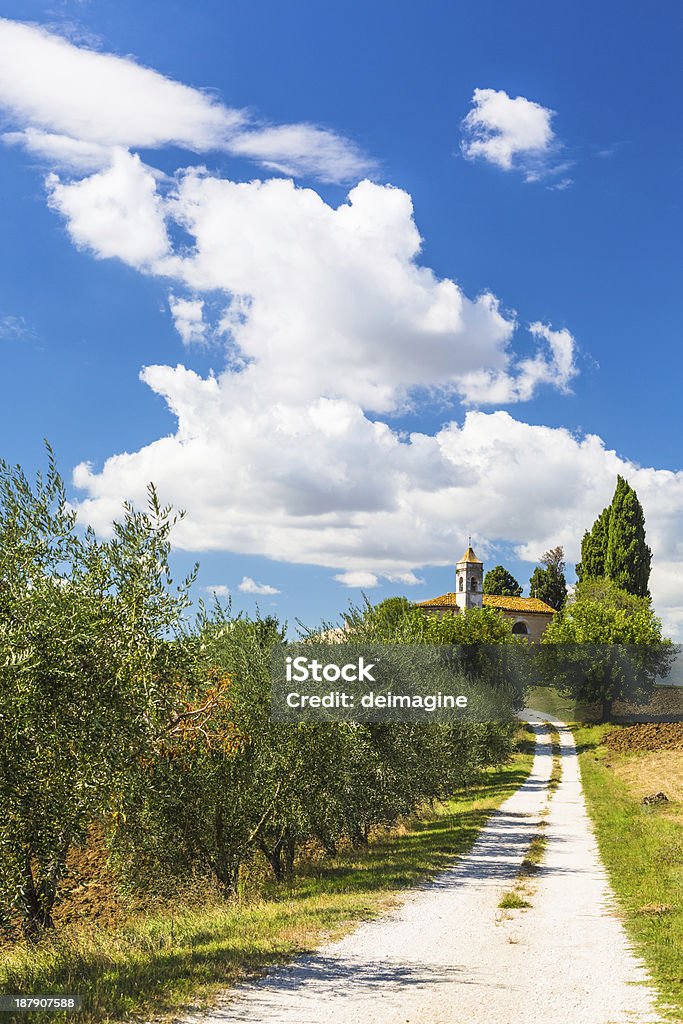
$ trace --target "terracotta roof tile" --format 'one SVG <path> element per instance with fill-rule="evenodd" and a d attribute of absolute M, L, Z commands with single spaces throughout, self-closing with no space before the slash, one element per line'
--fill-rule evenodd
<path fill-rule="evenodd" d="M 432 599 L 429 599 L 416 603 L 420 606 L 438 606 L 457 607 L 456 597 L 456 593 L 448 593 Z"/>
<path fill-rule="evenodd" d="M 513 597 L 508 597 L 484 594 L 483 599 L 484 604 L 491 607 L 496 607 L 500 609 L 523 612 L 554 614 L 555 610 L 549 605 L 537 598 Z"/>
<path fill-rule="evenodd" d="M 508 597 L 484 594 L 483 601 L 484 606 L 522 613 L 533 613 L 554 614 L 554 609 L 538 598 Z M 457 596 L 455 592 L 451 592 L 417 603 L 421 607 L 436 607 L 457 608 Z"/>

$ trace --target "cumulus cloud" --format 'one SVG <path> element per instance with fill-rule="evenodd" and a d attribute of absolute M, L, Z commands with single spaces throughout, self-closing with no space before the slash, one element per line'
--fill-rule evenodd
<path fill-rule="evenodd" d="M 203 316 L 204 302 L 200 299 L 186 299 L 169 294 L 169 305 L 176 329 L 185 345 L 204 342 L 206 338 L 207 326 Z"/>
<path fill-rule="evenodd" d="M 263 126 L 242 110 L 227 107 L 207 92 L 182 84 L 132 60 L 80 46 L 45 28 L 0 18 L 0 105 L 21 130 L 7 132 L 3 137 L 6 142 L 20 144 L 55 167 L 75 170 L 108 168 L 114 147 L 153 149 L 173 145 L 198 153 L 220 151 L 250 158 L 270 168 L 285 169 L 286 173 L 317 176 L 328 181 L 348 181 L 372 170 L 375 165 L 358 147 L 333 131 L 310 125 Z"/>
<path fill-rule="evenodd" d="M 540 344 L 533 357 L 518 360 L 515 374 L 488 369 L 483 369 L 467 374 L 463 383 L 463 392 L 469 402 L 507 404 L 531 399 L 542 384 L 551 385 L 563 393 L 569 393 L 571 381 L 578 373 L 575 361 L 575 339 L 567 329 L 556 331 L 546 324 L 535 322 L 528 327 L 529 332 Z"/>
<path fill-rule="evenodd" d="M 390 573 L 384 574 L 387 580 L 392 583 L 400 583 L 406 586 L 424 585 L 425 581 L 423 578 L 417 576 L 413 571 L 408 572 Z"/>
<path fill-rule="evenodd" d="M 369 572 L 359 571 L 351 571 L 335 575 L 334 579 L 349 588 L 355 588 L 370 589 L 379 585 L 379 578 L 374 574 Z"/>
<path fill-rule="evenodd" d="M 452 564 L 470 530 L 478 543 L 512 543 L 530 561 L 558 542 L 576 559 L 581 535 L 610 497 L 617 472 L 629 478 L 644 503 L 655 559 L 652 592 L 671 622 L 683 620 L 676 583 L 683 559 L 679 528 L 683 504 L 683 474 L 636 466 L 606 447 L 600 438 L 525 423 L 504 412 L 473 411 L 435 432 L 403 434 L 386 419 L 435 396 L 473 404 L 525 402 L 545 386 L 566 393 L 575 377 L 575 342 L 569 330 L 534 321 L 524 332 L 494 295 L 467 296 L 453 279 L 440 278 L 420 261 L 421 242 L 409 195 L 402 190 L 361 180 L 336 207 L 311 190 L 282 179 L 236 183 L 193 168 L 166 180 L 129 149 L 174 143 L 196 151 L 221 147 L 289 172 L 352 175 L 355 149 L 311 125 L 262 128 L 207 96 L 124 59 L 79 49 L 38 29 L 0 21 L 0 100 L 16 122 L 13 139 L 70 172 L 47 178 L 49 202 L 64 220 L 72 242 L 101 258 L 117 258 L 166 282 L 177 330 L 188 344 L 205 337 L 204 301 L 224 302 L 217 330 L 226 343 L 221 364 L 205 378 L 183 366 L 147 366 L 140 378 L 167 403 L 177 422 L 176 431 L 135 451 L 112 455 L 99 470 L 84 462 L 73 472 L 83 518 L 105 533 L 125 497 L 144 504 L 148 480 L 155 481 L 163 497 L 189 512 L 176 531 L 176 544 L 188 550 L 226 550 L 330 568 L 343 585 L 370 587 L 385 579 L 415 586 L 419 566 Z M 505 167 L 525 166 L 527 177 L 542 164 L 521 163 L 553 151 L 551 111 L 483 89 L 468 119 L 472 152 Z M 239 587 L 245 593 L 272 593 L 276 589 L 245 577 Z M 39 77 L 25 69 L 46 67 Z"/>
<path fill-rule="evenodd" d="M 205 587 L 206 592 L 216 597 L 226 599 L 230 597 L 230 588 L 222 584 L 212 585 Z"/>
<path fill-rule="evenodd" d="M 520 96 L 512 98 L 503 90 L 476 88 L 474 92 L 470 110 L 462 122 L 462 151 L 467 159 L 482 159 L 506 171 L 517 169 L 523 172 L 527 181 L 537 180 L 549 173 L 566 169 L 566 163 L 561 166 L 553 163 L 559 146 L 551 124 L 555 111 Z"/>
<path fill-rule="evenodd" d="M 142 162 L 138 156 L 118 148 L 114 155 L 112 166 L 79 181 L 64 183 L 53 173 L 47 178 L 47 185 L 50 205 L 64 217 L 71 237 L 78 247 L 88 247 L 99 258 L 116 257 L 142 270 L 162 258 L 170 248 L 154 174 Z"/>
<path fill-rule="evenodd" d="M 359 408 L 323 400 L 295 410 L 244 403 L 238 389 L 223 397 L 218 380 L 206 381 L 186 371 L 159 368 L 147 378 L 166 396 L 179 419 L 178 432 L 134 453 L 112 456 L 98 474 L 85 464 L 76 470 L 75 481 L 87 494 L 80 507 L 82 516 L 104 532 L 125 494 L 143 503 L 146 480 L 154 479 L 165 498 L 189 510 L 175 535 L 179 546 L 194 550 L 223 549 L 336 569 L 339 583 L 368 588 L 383 578 L 409 580 L 422 565 L 452 565 L 469 531 L 475 530 L 475 546 L 490 541 L 516 546 L 519 557 L 532 563 L 548 548 L 562 542 L 571 561 L 578 559 L 581 535 L 611 498 L 617 473 L 626 476 L 637 490 L 645 509 L 649 541 L 656 555 L 651 587 L 656 605 L 672 629 L 680 615 L 680 579 L 683 563 L 680 523 L 683 512 L 683 473 L 641 467 L 615 454 L 595 435 L 577 436 L 568 430 L 527 424 L 503 412 L 469 412 L 462 423 L 451 422 L 433 435 L 415 433 L 407 437 L 365 417 Z"/>
<path fill-rule="evenodd" d="M 237 588 L 242 592 L 260 595 L 274 595 L 280 593 L 278 589 L 270 585 L 258 582 L 245 575 Z"/>
<path fill-rule="evenodd" d="M 65 218 L 74 241 L 101 256 L 117 256 L 132 265 L 181 282 L 195 297 L 173 300 L 172 310 L 184 340 L 197 340 L 203 333 L 199 304 L 201 293 L 221 292 L 227 296 L 221 324 L 227 343 L 249 367 L 250 386 L 289 402 L 320 396 L 347 399 L 380 413 L 405 407 L 417 389 L 458 396 L 470 403 L 523 401 L 533 396 L 539 386 L 551 384 L 565 391 L 574 372 L 572 335 L 534 324 L 529 331 L 538 351 L 534 357 L 516 357 L 511 345 L 516 326 L 490 292 L 471 299 L 450 279 L 440 279 L 419 261 L 421 239 L 415 224 L 410 196 L 400 189 L 362 181 L 336 209 L 314 192 L 283 179 L 237 183 L 194 170 L 182 174 L 175 188 L 161 197 L 151 171 L 135 156 L 120 152 L 111 168 L 70 184 L 50 179 L 50 202 Z M 194 240 L 191 250 L 171 251 L 167 224 L 178 224 Z"/>

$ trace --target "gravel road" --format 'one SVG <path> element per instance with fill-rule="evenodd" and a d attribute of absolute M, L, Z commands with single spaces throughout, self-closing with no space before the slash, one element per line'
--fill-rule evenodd
<path fill-rule="evenodd" d="M 399 908 L 284 968 L 277 968 L 260 981 L 238 986 L 218 1011 L 192 1019 L 203 1024 L 246 1022 L 253 1024 L 523 1024 L 642 1024 L 660 1021 L 645 971 L 630 949 L 618 917 L 586 813 L 572 734 L 560 723 L 563 771 L 561 784 L 550 800 L 547 787 L 553 756 L 543 716 L 528 711 L 538 740 L 531 777 L 492 817 L 469 854 L 430 883 L 410 893 Z M 548 843 L 542 866 L 529 891 L 530 909 L 501 911 L 498 906 L 502 894 L 513 888 L 519 868 L 544 811 Z"/>

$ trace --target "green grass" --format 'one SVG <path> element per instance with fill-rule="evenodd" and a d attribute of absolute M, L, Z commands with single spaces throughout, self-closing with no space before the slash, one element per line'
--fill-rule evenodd
<path fill-rule="evenodd" d="M 498 905 L 499 909 L 527 909 L 533 905 L 527 898 L 532 893 L 534 877 L 540 869 L 545 853 L 548 841 L 544 830 L 546 825 L 543 815 L 538 824 L 539 830 L 532 837 L 526 855 L 522 861 L 517 875 L 515 888 L 504 893 Z M 548 785 L 550 797 L 559 786 L 562 770 L 560 738 L 558 731 L 551 728 L 550 733 L 552 745 L 552 770 Z M 546 809 L 542 815 L 548 814 Z"/>
<path fill-rule="evenodd" d="M 571 698 L 561 696 L 553 687 L 531 687 L 526 698 L 526 704 L 528 708 L 550 715 L 564 722 L 590 719 L 588 711 Z"/>
<path fill-rule="evenodd" d="M 555 792 L 559 786 L 561 779 L 562 769 L 560 733 L 554 729 L 549 730 L 552 747 L 552 765 L 550 778 L 548 784 L 548 789 L 551 794 Z"/>
<path fill-rule="evenodd" d="M 530 770 L 531 754 L 524 749 L 506 766 L 487 772 L 482 784 L 411 821 L 402 829 L 377 837 L 364 854 L 349 853 L 332 861 L 314 864 L 290 886 L 240 904 L 215 903 L 142 917 L 114 930 L 75 929 L 59 933 L 31 949 L 21 945 L 0 956 L 0 993 L 80 993 L 85 1004 L 78 1024 L 170 1013 L 210 1003 L 212 997 L 239 979 L 313 948 L 325 939 L 342 933 L 360 920 L 371 918 L 389 906 L 396 893 L 437 873 L 470 848 L 492 810 L 520 786 Z M 31 1022 L 54 1020 L 67 1015 L 31 1013 Z"/>
<path fill-rule="evenodd" d="M 536 873 L 539 869 L 543 859 L 547 845 L 547 837 L 542 833 L 537 833 L 532 839 L 527 854 L 522 862 L 520 872 L 520 877 L 530 876 Z"/>
<path fill-rule="evenodd" d="M 533 905 L 516 891 L 512 890 L 504 894 L 497 906 L 501 909 L 527 909 Z"/>
<path fill-rule="evenodd" d="M 624 924 L 650 971 L 664 1001 L 676 1021 L 683 1019 L 683 826 L 672 804 L 645 808 L 609 767 L 618 759 L 613 753 L 606 762 L 606 749 L 600 745 L 606 726 L 594 726 L 575 730 L 582 775 L 589 811 L 594 822 L 600 850 L 622 909 Z"/>

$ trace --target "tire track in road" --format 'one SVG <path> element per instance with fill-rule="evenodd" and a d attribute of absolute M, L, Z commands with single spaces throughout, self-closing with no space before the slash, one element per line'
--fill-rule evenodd
<path fill-rule="evenodd" d="M 563 768 L 561 783 L 548 803 L 553 750 L 543 717 L 530 711 L 525 714 L 536 734 L 536 751 L 531 772 L 524 784 L 491 816 L 469 853 L 432 881 L 411 892 L 396 910 L 363 925 L 347 936 L 270 973 L 261 980 L 240 985 L 229 994 L 221 1008 L 191 1020 L 200 1024 L 425 1024 L 536 1024 L 547 1019 L 559 1024 L 648 1024 L 659 1021 L 645 970 L 632 953 L 614 909 L 614 903 L 585 808 L 572 735 L 562 723 L 552 722 L 560 731 Z M 498 906 L 501 896 L 511 888 L 543 817 L 548 841 L 543 862 L 537 874 L 530 909 L 502 913 Z"/>

